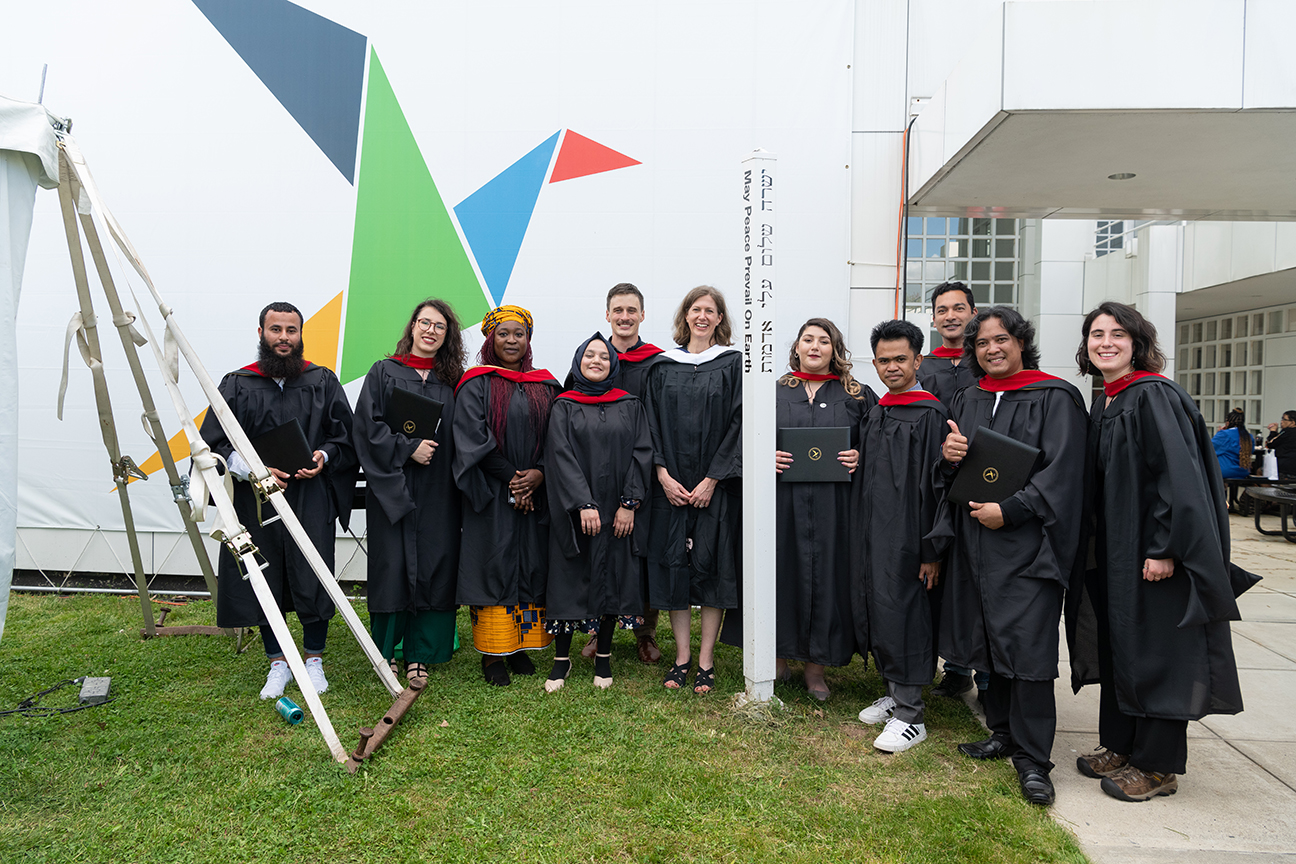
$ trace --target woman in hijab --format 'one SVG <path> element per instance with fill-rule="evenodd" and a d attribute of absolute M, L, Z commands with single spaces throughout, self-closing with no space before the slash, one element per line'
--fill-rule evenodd
<path fill-rule="evenodd" d="M 646 524 L 638 515 L 647 492 L 652 464 L 652 446 L 643 405 L 632 395 L 611 385 L 619 370 L 619 355 L 601 333 L 596 333 L 575 350 L 571 371 L 574 388 L 558 395 L 551 414 L 545 456 L 547 494 L 551 520 L 546 630 L 556 636 L 554 666 L 545 684 L 546 693 L 560 689 L 571 670 L 570 647 L 575 630 L 597 635 L 594 686 L 603 689 L 611 686 L 610 648 L 615 625 L 632 628 L 642 623 L 642 559 L 646 550 Z"/>
<path fill-rule="evenodd" d="M 532 313 L 518 306 L 501 306 L 488 313 L 480 326 L 485 340 L 479 354 L 480 364 L 467 370 L 455 393 L 453 474 L 464 499 L 457 602 L 470 607 L 474 646 L 482 655 L 483 678 L 494 686 L 508 686 L 512 674 L 533 675 L 536 668 L 523 651 L 545 648 L 553 638 L 544 632 L 544 594 L 548 563 L 548 523 L 546 498 L 540 487 L 545 480 L 543 450 L 551 407 L 560 385 L 547 370 L 533 368 L 531 347 Z"/>
<path fill-rule="evenodd" d="M 357 401 L 353 440 L 367 481 L 366 511 L 368 531 L 368 602 L 372 636 L 396 674 L 399 670 L 394 646 L 402 643 L 407 679 L 427 679 L 427 664 L 448 662 L 454 649 L 457 575 L 459 566 L 460 496 L 450 469 L 455 453 L 450 431 L 455 417 L 454 388 L 462 376 L 465 356 L 458 319 L 445 301 L 429 297 L 413 310 L 393 354 L 375 363 L 367 375 Z M 397 389 L 442 403 L 439 425 L 434 429 L 406 431 L 392 428 L 385 418 Z"/>

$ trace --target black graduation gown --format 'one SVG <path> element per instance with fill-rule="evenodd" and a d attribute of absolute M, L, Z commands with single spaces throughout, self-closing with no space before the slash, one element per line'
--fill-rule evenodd
<path fill-rule="evenodd" d="M 549 526 L 547 496 L 543 487 L 534 494 L 535 509 L 528 514 L 517 510 L 509 502 L 508 483 L 484 470 L 482 462 L 499 448 L 488 423 L 491 382 L 499 376 L 490 372 L 464 381 L 457 390 L 453 433 L 456 449 L 452 467 L 456 483 L 464 496 L 457 601 L 462 606 L 509 606 L 532 603 L 543 606 L 549 549 Z M 531 426 L 529 402 L 523 385 L 509 382 L 515 389 L 510 400 L 506 424 L 506 442 L 501 455 L 518 470 L 536 468 L 545 471 L 543 451 L 536 452 L 537 441 Z M 547 383 L 556 389 L 559 383 L 551 377 Z"/>
<path fill-rule="evenodd" d="M 218 388 L 247 436 L 254 438 L 296 418 L 301 422 L 308 445 L 329 455 L 323 470 L 312 479 L 289 479 L 284 495 L 327 566 L 333 571 L 335 551 L 335 519 L 348 528 L 358 463 L 351 439 L 353 417 L 351 408 L 334 373 L 325 367 L 309 365 L 299 378 L 285 381 L 282 390 L 275 381 L 247 368 L 226 374 Z M 282 612 L 295 611 L 303 623 L 332 619 L 335 605 L 280 520 L 263 527 L 258 523 L 256 498 L 250 483 L 234 483 L 234 505 L 239 518 L 269 566 L 262 573 Z M 240 563 L 222 543 L 219 551 L 217 621 L 220 627 L 243 627 L 268 624 L 250 584 L 243 579 Z M 200 433 L 213 452 L 228 460 L 234 449 L 212 411 L 208 411 Z M 274 515 L 274 505 L 267 503 L 261 508 L 266 519 Z"/>
<path fill-rule="evenodd" d="M 612 524 L 622 496 L 646 502 L 652 468 L 652 444 L 643 407 L 638 399 L 627 394 L 615 401 L 587 405 L 569 398 L 558 398 L 551 413 L 545 457 L 547 491 L 551 520 L 546 617 L 551 620 L 581 620 L 611 615 L 640 615 L 643 611 L 643 558 L 647 549 L 647 531 L 636 513 L 634 529 L 627 538 L 615 538 Z M 589 502 L 597 505 L 603 528 L 597 536 L 590 538 L 580 528 L 580 507 Z"/>
<path fill-rule="evenodd" d="M 1094 568 L 1088 575 L 1105 586 L 1115 693 L 1121 713 L 1131 716 L 1193 721 L 1207 714 L 1235 714 L 1243 707 L 1228 621 L 1240 618 L 1230 577 L 1230 539 L 1225 492 L 1207 427 L 1192 400 L 1177 384 L 1160 376 L 1149 376 L 1133 382 L 1104 408 L 1105 395 L 1100 394 L 1092 406 L 1086 474 L 1086 501 L 1092 501 L 1095 526 Z M 1076 579 L 1067 601 L 1073 689 L 1098 680 L 1095 610 L 1089 599 L 1094 582 Z M 1174 576 L 1154 583 L 1141 578 L 1145 558 L 1175 558 Z"/>
<path fill-rule="evenodd" d="M 949 538 L 928 539 L 937 517 L 938 501 L 933 477 L 946 433 L 949 413 L 942 403 L 930 397 L 907 405 L 874 405 L 864 417 L 861 430 L 861 463 L 857 473 L 853 524 L 858 527 L 859 547 L 852 559 L 852 605 L 860 652 L 872 651 L 881 676 L 898 684 L 925 686 L 933 680 L 936 661 L 928 590 L 919 578 L 921 564 L 942 560 Z"/>
<path fill-rule="evenodd" d="M 851 557 L 850 502 L 856 474 L 849 483 L 776 483 L 776 657 L 831 666 L 846 666 L 857 649 L 850 600 L 850 561 Z M 860 417 L 877 400 L 871 389 L 864 387 L 860 399 L 848 395 L 839 380 L 824 381 L 812 401 L 807 399 L 804 385 L 799 379 L 793 387 L 776 383 L 776 420 L 778 428 L 807 427 L 850 427 L 852 447 L 858 447 Z"/>
<path fill-rule="evenodd" d="M 1282 479 L 1296 477 L 1296 428 L 1289 427 L 1275 432 L 1270 432 L 1266 439 L 1266 446 L 1275 453 L 1279 475 Z"/>
<path fill-rule="evenodd" d="M 681 610 L 697 604 L 724 609 L 737 609 L 741 545 L 742 399 L 741 353 L 733 349 L 699 365 L 670 360 L 669 351 L 652 367 L 643 399 L 648 415 L 654 451 L 654 466 L 663 465 L 682 486 L 691 490 L 707 476 L 719 481 L 707 508 L 671 506 L 659 484 L 653 484 L 648 553 L 649 606 L 658 610 Z"/>
<path fill-rule="evenodd" d="M 938 399 L 948 407 L 954 395 L 961 390 L 976 384 L 977 378 L 970 368 L 970 364 L 966 360 L 955 366 L 950 359 L 929 354 L 924 356 L 922 364 L 918 367 L 917 376 L 918 380 L 923 389 L 936 395 Z"/>
<path fill-rule="evenodd" d="M 1006 677 L 1040 681 L 1056 679 L 1063 592 L 1075 562 L 1083 497 L 1085 419 L 1080 394 L 1074 386 L 1054 378 L 1031 387 L 1005 392 L 991 420 L 997 394 L 971 386 L 954 395 L 950 411 L 962 434 L 969 436 L 982 425 L 1042 450 L 1039 465 L 1023 490 L 1000 503 L 1007 523 L 997 531 L 982 527 L 964 507 L 942 500 L 930 540 L 952 544 L 942 577 L 946 584 L 941 619 L 940 654 L 957 666 L 995 672 Z M 932 478 L 941 499 L 957 472 L 941 460 Z"/>
<path fill-rule="evenodd" d="M 370 612 L 387 613 L 455 609 L 461 526 L 460 495 L 452 473 L 453 452 L 454 390 L 437 379 L 435 369 L 428 370 L 425 382 L 418 371 L 388 357 L 372 365 L 357 399 L 355 423 L 355 447 L 366 478 L 368 606 Z M 409 459 L 422 440 L 392 430 L 383 419 L 391 395 L 397 387 L 443 403 L 440 425 L 434 437 L 439 446 L 426 467 Z"/>

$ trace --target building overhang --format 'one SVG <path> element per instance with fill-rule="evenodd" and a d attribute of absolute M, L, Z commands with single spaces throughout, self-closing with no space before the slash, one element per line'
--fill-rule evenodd
<path fill-rule="evenodd" d="M 1136 0 L 1096 2 L 1056 2 L 1004 2 L 983 43 L 962 61 L 914 121 L 910 137 L 910 213 L 916 215 L 1113 219 L 1135 218 L 1296 221 L 1296 66 L 1284 41 L 1296 28 L 1296 5 L 1282 0 Z"/>

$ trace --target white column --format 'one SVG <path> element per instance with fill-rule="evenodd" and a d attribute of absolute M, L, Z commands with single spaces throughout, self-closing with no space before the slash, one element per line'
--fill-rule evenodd
<path fill-rule="evenodd" d="M 763 150 L 756 150 L 742 162 L 743 190 L 743 308 L 741 349 L 743 353 L 743 610 L 744 672 L 748 700 L 766 702 L 772 698 L 775 669 L 775 579 L 776 527 L 774 455 L 776 442 L 775 391 L 777 376 L 774 326 L 776 303 L 775 232 L 776 156 Z"/>
<path fill-rule="evenodd" d="M 1147 258 L 1147 279 L 1135 296 L 1135 306 L 1157 328 L 1160 346 L 1168 362 L 1163 374 L 1171 378 L 1175 377 L 1177 333 L 1176 327 L 1177 295 L 1183 290 L 1184 226 L 1180 224 L 1146 226 L 1138 232 L 1138 240 Z"/>

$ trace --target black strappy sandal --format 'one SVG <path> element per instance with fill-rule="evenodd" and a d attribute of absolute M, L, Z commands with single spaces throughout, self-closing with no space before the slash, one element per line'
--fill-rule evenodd
<path fill-rule="evenodd" d="M 715 687 L 714 675 L 715 671 L 714 666 L 708 669 L 703 669 L 700 667 L 695 677 L 693 692 L 698 695 L 704 695 L 714 691 Z M 699 690 L 698 687 L 707 687 L 707 690 Z"/>
<path fill-rule="evenodd" d="M 691 669 L 691 659 L 682 664 L 673 665 L 667 673 L 663 681 L 663 686 L 670 690 L 683 690 L 689 673 Z M 674 687 L 670 686 L 673 682 Z"/>

